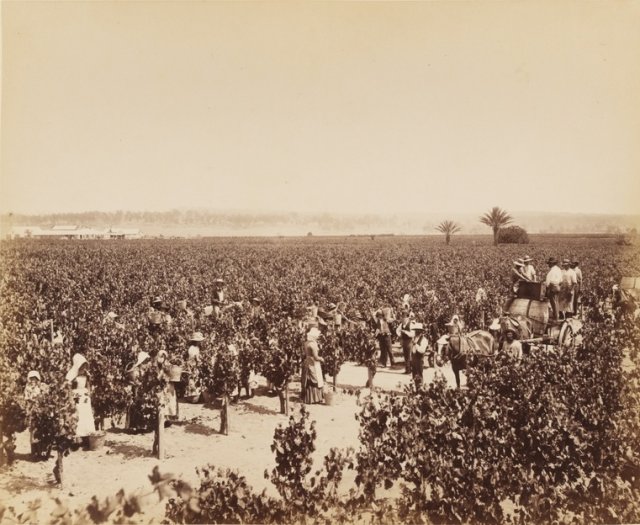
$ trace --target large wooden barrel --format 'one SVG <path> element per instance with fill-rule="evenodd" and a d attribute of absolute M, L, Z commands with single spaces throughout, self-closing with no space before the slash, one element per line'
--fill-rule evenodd
<path fill-rule="evenodd" d="M 521 315 L 531 320 L 533 330 L 535 335 L 541 335 L 545 333 L 547 325 L 549 321 L 549 303 L 545 301 L 539 301 L 530 299 L 518 298 L 513 298 L 507 305 L 505 311 L 513 316 Z"/>

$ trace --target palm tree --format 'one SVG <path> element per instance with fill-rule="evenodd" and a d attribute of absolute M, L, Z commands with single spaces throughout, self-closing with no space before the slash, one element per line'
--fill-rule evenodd
<path fill-rule="evenodd" d="M 441 233 L 445 234 L 445 241 L 448 246 L 450 242 L 450 236 L 461 231 L 460 225 L 453 221 L 445 220 L 438 225 L 435 229 Z"/>
<path fill-rule="evenodd" d="M 498 246 L 498 233 L 501 228 L 513 221 L 512 217 L 504 210 L 494 206 L 491 210 L 479 218 L 480 222 L 492 228 L 494 240 L 494 245 Z"/>

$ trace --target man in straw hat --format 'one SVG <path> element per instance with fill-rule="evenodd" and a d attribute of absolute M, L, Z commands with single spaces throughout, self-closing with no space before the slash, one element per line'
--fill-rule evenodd
<path fill-rule="evenodd" d="M 412 378 L 416 387 L 419 388 L 424 382 L 423 374 L 424 366 L 424 358 L 427 352 L 430 343 L 424 333 L 424 325 L 421 323 L 412 323 L 411 329 L 415 335 L 415 339 L 412 341 L 411 356 L 411 368 Z"/>
<path fill-rule="evenodd" d="M 416 335 L 412 327 L 414 324 L 414 314 L 410 310 L 408 303 L 405 307 L 402 308 L 402 318 L 397 330 L 397 334 L 400 338 L 405 365 L 405 374 L 411 374 L 411 355 L 413 344 L 413 340 Z"/>
<path fill-rule="evenodd" d="M 374 333 L 379 345 L 380 351 L 380 366 L 384 368 L 386 367 L 387 359 L 388 359 L 391 367 L 395 365 L 392 353 L 391 330 L 389 324 L 382 309 L 379 309 L 375 314 L 375 318 L 374 325 L 375 331 Z"/>
<path fill-rule="evenodd" d="M 522 259 L 524 264 L 522 271 L 522 273 L 527 280 L 533 282 L 537 281 L 537 274 L 534 266 L 533 265 L 533 261 L 531 257 L 527 255 Z"/>
<path fill-rule="evenodd" d="M 552 318 L 554 321 L 558 321 L 560 309 L 559 310 L 558 298 L 560 291 L 560 287 L 563 280 L 563 275 L 556 258 L 550 257 L 547 261 L 549 268 L 545 281 L 547 297 L 550 303 Z"/>
<path fill-rule="evenodd" d="M 578 307 L 581 301 L 582 283 L 583 279 L 581 267 L 580 269 L 579 265 L 579 261 L 575 259 L 572 262 L 571 266 L 576 276 L 576 284 L 574 294 L 574 305 L 573 309 L 574 313 L 578 314 Z"/>
<path fill-rule="evenodd" d="M 521 342 L 517 338 L 517 333 L 513 327 L 507 327 L 505 331 L 505 340 L 502 346 L 502 352 L 503 352 L 512 359 L 519 361 L 522 357 L 523 351 Z"/>
<path fill-rule="evenodd" d="M 200 373 L 200 345 L 205 339 L 202 333 L 196 330 L 189 338 L 189 346 L 187 353 L 186 370 L 188 374 L 188 379 L 185 390 L 185 398 L 194 403 L 198 402 L 202 393 Z"/>
<path fill-rule="evenodd" d="M 575 287 L 577 283 L 577 278 L 575 272 L 571 266 L 571 262 L 568 258 L 564 258 L 562 265 L 562 277 L 561 292 L 559 297 L 560 301 L 560 311 L 564 314 L 565 318 L 571 317 L 573 314 L 573 308 Z"/>
<path fill-rule="evenodd" d="M 511 273 L 512 286 L 512 290 L 515 295 L 518 290 L 520 281 L 528 281 L 527 277 L 523 274 L 524 267 L 524 263 L 522 259 L 518 259 L 513 261 L 513 265 Z"/>

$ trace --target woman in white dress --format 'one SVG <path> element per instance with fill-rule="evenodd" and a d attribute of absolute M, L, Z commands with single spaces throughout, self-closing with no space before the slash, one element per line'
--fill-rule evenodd
<path fill-rule="evenodd" d="M 80 354 L 75 354 L 72 359 L 73 365 L 67 374 L 66 378 L 71 384 L 76 405 L 77 421 L 76 438 L 86 440 L 90 434 L 95 433 L 95 425 L 90 395 L 90 385 L 87 362 L 86 358 Z"/>

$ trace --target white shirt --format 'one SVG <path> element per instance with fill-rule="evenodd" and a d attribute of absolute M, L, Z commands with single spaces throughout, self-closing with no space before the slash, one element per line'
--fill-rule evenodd
<path fill-rule="evenodd" d="M 577 278 L 576 274 L 574 270 L 570 268 L 562 270 L 562 276 L 563 282 L 569 285 L 570 286 L 577 284 Z"/>
<path fill-rule="evenodd" d="M 563 280 L 563 274 L 561 269 L 557 265 L 553 265 L 550 269 L 546 277 L 545 283 L 548 287 L 551 283 L 559 286 Z"/>
<path fill-rule="evenodd" d="M 577 267 L 572 270 L 574 271 L 576 275 L 577 282 L 580 286 L 582 283 L 582 273 L 580 268 L 578 267 Z"/>
<path fill-rule="evenodd" d="M 510 343 L 507 341 L 504 342 L 503 351 L 510 357 L 518 360 L 522 358 L 522 346 L 520 340 L 515 339 Z"/>
<path fill-rule="evenodd" d="M 537 277 L 535 269 L 532 264 L 526 264 L 521 273 L 531 281 L 535 281 Z"/>
<path fill-rule="evenodd" d="M 424 354 L 426 351 L 428 347 L 428 340 L 425 336 L 420 336 L 415 342 L 414 347 L 414 351 L 420 354 Z"/>

